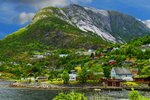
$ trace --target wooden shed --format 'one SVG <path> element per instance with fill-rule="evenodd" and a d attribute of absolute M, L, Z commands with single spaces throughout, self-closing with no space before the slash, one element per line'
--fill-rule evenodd
<path fill-rule="evenodd" d="M 123 82 L 123 80 L 117 79 L 102 79 L 102 82 L 107 86 L 120 87 L 122 86 L 121 82 Z"/>

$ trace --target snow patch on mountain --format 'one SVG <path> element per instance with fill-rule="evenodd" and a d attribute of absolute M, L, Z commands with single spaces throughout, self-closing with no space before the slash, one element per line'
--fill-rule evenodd
<path fill-rule="evenodd" d="M 143 21 L 145 25 L 149 28 L 150 28 L 150 20 L 147 20 Z"/>

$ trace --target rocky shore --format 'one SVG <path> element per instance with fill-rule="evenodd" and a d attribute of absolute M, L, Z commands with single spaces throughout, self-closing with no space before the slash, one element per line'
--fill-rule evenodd
<path fill-rule="evenodd" d="M 106 90 L 114 90 L 118 91 L 125 90 L 131 90 L 132 87 L 106 87 L 98 85 L 83 84 L 69 85 L 71 84 L 61 85 L 56 85 L 52 84 L 40 83 L 41 84 L 37 83 L 29 83 L 31 84 L 25 83 L 16 82 L 11 84 L 10 83 L 10 87 L 26 88 L 39 89 L 57 89 L 61 90 L 59 89 L 66 90 L 74 89 L 79 90 L 93 90 L 97 91 Z M 150 88 L 144 87 L 134 87 L 134 89 L 139 90 L 146 91 L 150 91 Z"/>

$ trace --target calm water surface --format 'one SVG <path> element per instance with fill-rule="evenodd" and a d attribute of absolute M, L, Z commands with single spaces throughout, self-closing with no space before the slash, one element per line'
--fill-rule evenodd
<path fill-rule="evenodd" d="M 4 82 L 0 81 L 0 100 L 52 100 L 52 98 L 53 98 L 60 92 L 62 91 L 60 90 L 35 90 L 31 89 L 15 88 L 10 88 L 8 85 L 11 83 L 9 82 Z M 122 99 L 127 100 L 128 98 L 128 92 L 130 91 L 99 91 L 101 92 L 97 91 L 78 91 L 82 93 L 83 93 L 87 96 L 89 100 L 101 100 L 101 97 L 106 98 L 103 100 L 108 100 L 108 98 L 111 98 L 111 100 L 117 100 Z M 140 92 L 144 95 L 148 97 L 149 95 L 150 97 L 150 92 Z M 68 92 L 70 91 L 66 91 L 64 92 Z"/>

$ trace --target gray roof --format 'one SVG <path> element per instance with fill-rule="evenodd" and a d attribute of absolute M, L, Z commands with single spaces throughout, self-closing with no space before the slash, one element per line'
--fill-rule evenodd
<path fill-rule="evenodd" d="M 112 68 L 115 70 L 116 74 L 123 75 L 132 75 L 130 70 L 128 68 L 120 67 L 121 68 L 117 67 L 116 68 Z"/>

